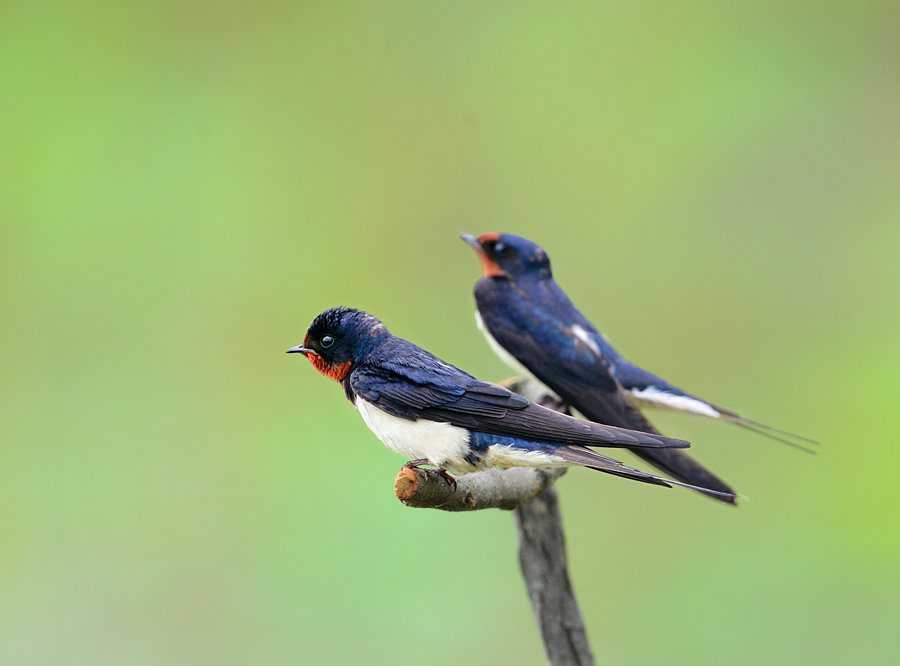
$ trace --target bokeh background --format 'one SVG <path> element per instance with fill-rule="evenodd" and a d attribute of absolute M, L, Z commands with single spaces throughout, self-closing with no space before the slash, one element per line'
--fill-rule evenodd
<path fill-rule="evenodd" d="M 900 616 L 900 455 L 897 376 L 900 371 L 900 19 L 895 2 L 566 3 L 397 2 L 9 2 L 0 8 L 0 444 L 0 664 L 538 664 L 544 659 L 517 567 L 512 517 L 499 511 L 460 515 L 407 509 L 391 493 L 400 458 L 379 444 L 337 388 L 298 357 L 284 356 L 317 312 L 340 303 L 371 310 L 398 333 L 485 379 L 508 377 L 473 325 L 471 290 L 480 266 L 458 235 L 501 229 L 530 237 L 548 249 L 560 284 L 626 355 L 703 396 L 826 443 L 817 458 L 725 425 L 662 413 L 653 419 L 665 432 L 693 440 L 696 454 L 751 499 L 734 511 L 686 491 L 657 489 L 582 470 L 560 482 L 573 577 L 597 658 L 611 664 L 889 663 L 897 659 Z"/>

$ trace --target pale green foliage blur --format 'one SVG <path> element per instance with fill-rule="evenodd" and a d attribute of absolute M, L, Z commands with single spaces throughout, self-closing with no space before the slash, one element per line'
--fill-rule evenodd
<path fill-rule="evenodd" d="M 392 479 L 402 460 L 378 443 L 335 385 L 284 349 L 299 342 L 312 316 L 338 303 L 371 310 L 397 332 L 486 380 L 509 376 L 474 328 L 471 290 L 480 266 L 457 235 L 501 229 L 530 237 L 548 249 L 560 284 L 622 352 L 685 387 L 759 419 L 825 441 L 817 458 L 727 426 L 671 415 L 653 416 L 664 432 L 693 440 L 697 455 L 749 498 L 736 511 L 685 491 L 654 488 L 578 469 L 560 481 L 574 579 L 595 651 L 606 664 L 710 664 L 887 663 L 897 658 L 900 587 L 898 354 L 900 227 L 900 27 L 895 3 L 556 3 L 406 2 L 371 3 L 189 2 L 9 2 L 0 7 L 0 452 L 0 664 L 538 664 L 544 660 L 516 565 L 512 517 L 499 511 L 462 515 L 406 509 L 392 496 Z"/>

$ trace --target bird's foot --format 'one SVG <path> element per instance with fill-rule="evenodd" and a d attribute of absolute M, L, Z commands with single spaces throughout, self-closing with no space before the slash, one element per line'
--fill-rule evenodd
<path fill-rule="evenodd" d="M 439 467 L 432 470 L 426 470 L 442 478 L 450 484 L 455 491 L 457 487 L 457 482 L 455 478 L 448 473 L 445 469 Z"/>
<path fill-rule="evenodd" d="M 424 470 L 426 473 L 433 474 L 442 478 L 452 486 L 454 490 L 457 488 L 457 483 L 454 477 L 449 474 L 446 470 L 440 467 L 436 467 L 433 469 L 428 469 Z M 405 462 L 404 467 L 412 469 L 417 469 L 424 465 L 431 465 L 432 463 L 427 459 L 416 459 Z"/>

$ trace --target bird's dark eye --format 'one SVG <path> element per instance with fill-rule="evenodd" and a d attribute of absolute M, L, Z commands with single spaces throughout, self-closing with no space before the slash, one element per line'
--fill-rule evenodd
<path fill-rule="evenodd" d="M 325 349 L 330 348 L 334 344 L 335 340 L 334 336 L 328 335 L 324 335 L 320 340 L 320 346 Z"/>
<path fill-rule="evenodd" d="M 502 253 L 506 250 L 507 246 L 502 242 L 498 241 L 499 242 L 496 242 L 493 249 L 495 253 Z"/>

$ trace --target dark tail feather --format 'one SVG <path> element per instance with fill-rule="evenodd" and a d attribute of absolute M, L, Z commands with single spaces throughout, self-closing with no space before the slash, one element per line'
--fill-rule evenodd
<path fill-rule="evenodd" d="M 725 489 L 724 490 L 714 487 L 707 487 L 703 484 L 698 484 L 672 480 L 649 474 L 623 464 L 618 461 L 581 446 L 562 446 L 555 450 L 554 454 L 574 463 L 582 465 L 599 471 L 645 483 L 667 487 L 675 485 L 691 489 L 730 504 L 736 504 L 736 499 L 734 491 L 710 474 L 698 464 L 694 464 Z M 652 453 L 665 452 L 681 453 L 680 451 L 669 449 L 653 449 Z M 689 461 L 693 463 L 692 459 L 682 454 Z M 641 454 L 651 452 L 641 450 Z"/>
<path fill-rule="evenodd" d="M 736 504 L 736 494 L 733 488 L 717 477 L 695 460 L 682 451 L 674 449 L 644 449 L 640 450 L 632 449 L 632 452 L 667 474 L 682 482 L 678 485 L 686 485 L 715 499 L 731 504 Z"/>
<path fill-rule="evenodd" d="M 631 451 L 666 474 L 710 497 L 731 504 L 736 504 L 736 493 L 728 484 L 721 480 L 683 451 L 675 449 L 652 449 L 646 448 L 639 450 L 632 447 Z M 597 401 L 574 405 L 589 418 L 600 421 L 612 419 L 618 425 L 654 434 L 659 432 L 638 409 L 626 402 L 626 413 L 619 417 L 605 413 L 597 408 L 603 403 Z"/>

